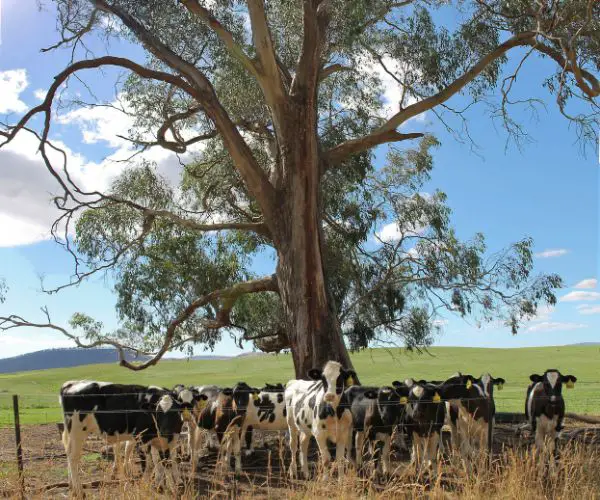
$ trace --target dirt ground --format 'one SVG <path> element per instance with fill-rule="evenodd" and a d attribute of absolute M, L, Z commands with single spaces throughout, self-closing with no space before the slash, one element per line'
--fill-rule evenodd
<path fill-rule="evenodd" d="M 255 453 L 250 456 L 243 455 L 244 476 L 236 479 L 232 476 L 223 480 L 222 475 L 216 480 L 215 469 L 218 458 L 217 453 L 206 449 L 202 451 L 195 479 L 195 490 L 202 496 L 232 497 L 244 492 L 261 497 L 261 492 L 268 491 L 265 496 L 273 496 L 273 488 L 289 486 L 285 472 L 289 462 L 289 447 L 283 434 L 280 442 L 278 434 L 254 432 Z M 25 426 L 21 429 L 23 448 L 25 498 L 68 498 L 66 457 L 57 424 L 40 425 Z M 82 461 L 82 480 L 88 483 L 95 482 L 94 486 L 111 487 L 111 476 L 112 458 L 107 454 L 110 450 L 100 438 L 91 435 L 85 446 Z M 0 432 L 0 497 L 15 497 L 16 459 L 15 434 L 13 428 L 2 428 Z M 500 454 L 506 447 L 515 448 L 527 447 L 531 440 L 527 432 L 517 434 L 515 425 L 503 424 L 496 426 L 494 437 L 494 454 Z M 407 464 L 410 458 L 407 450 L 401 448 L 398 439 L 393 447 L 392 460 L 394 465 Z M 189 461 L 181 460 L 181 472 L 186 477 L 190 476 Z M 313 443 L 310 449 L 310 462 L 317 462 L 317 450 Z M 575 433 L 581 424 L 567 421 L 565 426 Z M 591 428 L 593 436 L 600 435 L 600 427 Z M 444 440 L 449 449 L 449 433 L 444 432 Z M 93 498 L 93 488 L 88 490 Z"/>

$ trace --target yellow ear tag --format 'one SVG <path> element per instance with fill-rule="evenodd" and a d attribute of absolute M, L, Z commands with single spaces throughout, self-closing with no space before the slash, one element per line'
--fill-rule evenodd
<path fill-rule="evenodd" d="M 469 379 L 468 379 L 466 384 L 466 388 L 469 389 L 472 387 L 472 381 Z"/>
<path fill-rule="evenodd" d="M 566 386 L 569 390 L 570 389 L 574 388 L 575 384 L 572 380 L 569 380 L 566 384 Z"/>
<path fill-rule="evenodd" d="M 401 397 L 400 400 L 400 404 L 407 404 L 408 402 L 408 398 L 406 397 Z"/>
<path fill-rule="evenodd" d="M 188 419 L 192 417 L 191 416 L 190 412 L 186 407 L 183 411 L 183 417 L 184 419 Z"/>
<path fill-rule="evenodd" d="M 198 401 L 197 406 L 200 409 L 204 408 L 207 404 L 207 400 L 202 399 Z"/>
<path fill-rule="evenodd" d="M 505 384 L 498 384 L 497 387 L 498 390 L 502 390 L 503 389 L 503 385 Z"/>
<path fill-rule="evenodd" d="M 442 402 L 441 401 L 441 398 L 439 394 L 439 393 L 436 392 L 433 397 L 433 402 L 438 403 Z"/>
<path fill-rule="evenodd" d="M 351 386 L 354 385 L 354 381 L 352 376 L 348 376 L 346 380 L 346 384 L 347 386 Z"/>
<path fill-rule="evenodd" d="M 253 394 L 253 398 L 255 401 L 259 399 L 259 398 L 258 394 L 254 393 Z"/>

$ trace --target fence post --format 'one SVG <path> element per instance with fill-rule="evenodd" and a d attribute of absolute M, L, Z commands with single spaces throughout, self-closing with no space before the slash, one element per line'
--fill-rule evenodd
<path fill-rule="evenodd" d="M 489 465 L 491 466 L 493 459 L 493 439 L 494 421 L 495 417 L 493 413 L 490 411 L 488 421 L 488 444 L 487 442 L 489 461 Z M 491 411 L 493 403 L 491 396 L 488 396 L 489 400 L 488 403 Z"/>
<path fill-rule="evenodd" d="M 19 408 L 18 395 L 14 394 L 13 397 L 13 406 L 14 416 L 15 434 L 16 446 L 17 462 L 19 482 L 20 493 L 20 497 L 24 499 L 24 483 L 23 466 L 22 445 L 20 427 Z"/>

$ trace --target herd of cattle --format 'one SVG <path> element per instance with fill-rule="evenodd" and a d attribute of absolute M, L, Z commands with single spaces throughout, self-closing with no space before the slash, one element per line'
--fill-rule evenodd
<path fill-rule="evenodd" d="M 378 468 L 385 474 L 390 473 L 390 453 L 392 433 L 397 429 L 411 444 L 411 457 L 417 467 L 427 466 L 436 459 L 441 445 L 441 430 L 445 423 L 451 427 L 452 447 L 465 457 L 487 448 L 489 422 L 494 423 L 495 407 L 493 395 L 494 386 L 501 390 L 505 380 L 485 374 L 478 378 L 458 373 L 444 381 L 407 380 L 382 387 L 358 386 L 356 373 L 330 360 L 322 369 L 309 370 L 308 380 L 291 380 L 286 384 L 267 385 L 260 390 L 241 382 L 229 389 L 213 386 L 189 387 L 178 385 L 172 389 L 89 381 L 68 381 L 60 389 L 60 399 L 65 421 L 63 439 L 68 461 L 70 483 L 73 490 L 80 490 L 79 465 L 84 442 L 91 432 L 100 435 L 113 445 L 116 470 L 130 465 L 134 450 L 138 450 L 144 474 L 155 472 L 157 481 L 162 482 L 167 471 L 164 464 L 170 463 L 168 479 L 176 484 L 180 481 L 176 449 L 183 426 L 188 425 L 188 451 L 193 464 L 197 463 L 201 437 L 207 429 L 221 446 L 226 465 L 233 453 L 236 473 L 240 473 L 242 440 L 251 453 L 253 428 L 268 431 L 288 431 L 291 454 L 290 475 L 296 476 L 298 450 L 302 474 L 308 478 L 308 449 L 311 436 L 315 438 L 325 470 L 331 459 L 328 443 L 336 444 L 336 458 L 347 457 L 358 468 L 362 466 L 364 443 L 369 443 L 371 451 L 376 450 Z M 526 394 L 525 413 L 534 435 L 537 449 L 553 450 L 565 413 L 562 386 L 572 387 L 577 378 L 552 369 L 541 375 L 533 374 Z M 146 466 L 148 452 L 154 466 Z"/>

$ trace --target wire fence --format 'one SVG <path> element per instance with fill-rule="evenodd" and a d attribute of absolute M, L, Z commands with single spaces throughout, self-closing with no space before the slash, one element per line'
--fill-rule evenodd
<path fill-rule="evenodd" d="M 7 393 L 0 394 L 0 463 L 9 464 L 18 472 L 21 483 L 28 469 L 36 467 L 40 464 L 58 460 L 58 467 L 66 468 L 66 455 L 61 440 L 60 432 L 64 417 L 57 392 L 43 393 L 21 393 L 17 398 Z M 245 472 L 262 473 L 268 467 L 271 474 L 287 472 L 290 455 L 289 436 L 284 427 L 278 432 L 268 432 L 261 429 L 260 422 L 253 431 L 253 456 L 252 460 L 243 452 Z M 567 412 L 588 415 L 600 415 L 600 382 L 579 381 L 575 390 L 563 392 Z M 497 420 L 515 424 L 524 422 L 525 388 L 506 388 L 502 391 L 494 390 L 494 398 L 497 415 L 504 417 Z M 411 425 L 423 425 L 418 423 L 410 423 L 394 429 L 394 448 L 397 456 L 410 457 L 410 444 L 407 440 Z M 90 439 L 83 449 L 85 453 L 97 459 L 102 456 L 112 459 L 107 440 L 97 436 Z M 214 468 L 219 458 L 214 452 L 208 453 L 205 446 L 198 454 L 200 458 L 200 467 Z M 134 419 L 136 414 L 148 411 L 134 408 L 113 410 L 96 409 L 93 413 L 129 415 Z M 433 406 L 456 400 L 441 397 L 437 400 L 430 399 L 419 402 Z M 487 394 L 476 397 L 459 399 L 465 402 L 488 401 Z M 441 435 L 446 450 L 452 448 L 447 431 Z M 388 405 L 399 405 L 398 401 L 379 401 L 378 405 L 383 409 Z M 376 432 L 389 430 L 389 426 L 371 426 L 368 430 Z M 318 462 L 319 456 L 313 444 L 311 451 L 311 460 Z M 493 434 L 490 432 L 487 449 L 492 450 Z M 185 430 L 180 439 L 181 443 L 187 442 Z M 183 444 L 181 457 L 189 452 Z M 242 446 L 246 446 L 246 436 L 241 436 Z M 406 410 L 405 400 L 400 406 Z M 348 442 L 351 449 L 355 442 Z M 254 403 L 260 408 L 260 400 Z M 187 411 L 181 408 L 172 411 Z"/>

